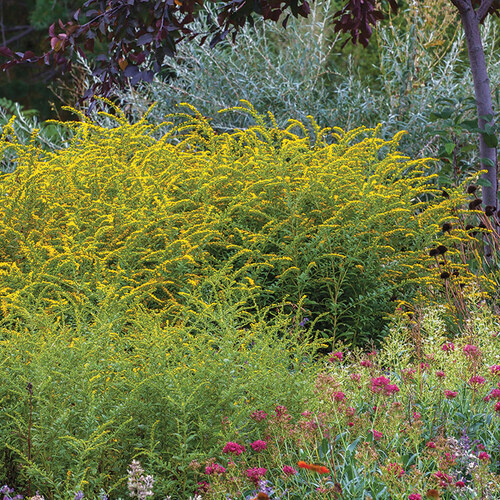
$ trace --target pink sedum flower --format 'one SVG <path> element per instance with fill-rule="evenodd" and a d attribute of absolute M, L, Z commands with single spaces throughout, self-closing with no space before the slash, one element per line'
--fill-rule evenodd
<path fill-rule="evenodd" d="M 343 353 L 341 352 L 333 352 L 335 353 L 331 353 L 331 357 L 329 359 L 330 362 L 334 362 L 337 361 L 339 362 L 343 360 Z"/>
<path fill-rule="evenodd" d="M 268 415 L 268 414 L 261 410 L 257 410 L 259 411 L 255 411 L 250 414 L 250 418 L 257 422 L 259 422 L 265 420 Z"/>
<path fill-rule="evenodd" d="M 442 349 L 443 351 L 448 352 L 453 352 L 455 349 L 455 345 L 451 342 L 446 342 L 448 343 L 443 344 Z"/>
<path fill-rule="evenodd" d="M 484 384 L 485 382 L 485 378 L 481 376 L 474 376 L 470 378 L 468 382 L 470 386 L 479 386 Z"/>
<path fill-rule="evenodd" d="M 472 357 L 476 357 L 480 355 L 481 353 L 478 347 L 473 345 L 467 344 L 468 345 L 464 346 L 463 351 L 466 356 Z"/>
<path fill-rule="evenodd" d="M 455 391 L 445 390 L 444 393 L 446 398 L 449 399 L 454 399 L 458 394 L 459 393 Z"/>
<path fill-rule="evenodd" d="M 226 469 L 218 463 L 214 463 L 207 466 L 206 466 L 205 470 L 205 474 L 210 475 L 218 474 L 220 475 L 225 473 Z"/>
<path fill-rule="evenodd" d="M 257 452 L 259 452 L 265 450 L 267 447 L 267 442 L 266 442 L 262 440 L 256 440 L 250 445 L 253 450 Z"/>
<path fill-rule="evenodd" d="M 264 477 L 267 471 L 267 469 L 260 467 L 254 467 L 256 468 L 251 468 L 247 470 L 246 470 L 245 474 L 250 481 L 256 485 L 254 486 L 258 486 L 259 481 Z"/>
<path fill-rule="evenodd" d="M 456 480 L 455 486 L 459 488 L 464 488 L 465 486 L 465 482 L 460 480 L 458 480 L 457 482 Z"/>
<path fill-rule="evenodd" d="M 286 465 L 284 466 L 283 467 L 283 473 L 288 477 L 297 474 L 297 469 L 296 471 L 293 467 Z"/>
<path fill-rule="evenodd" d="M 416 493 L 413 493 L 409 495 L 408 500 L 422 500 L 422 496 L 420 494 Z"/>
<path fill-rule="evenodd" d="M 495 375 L 500 376 L 500 365 L 494 365 L 489 368 L 489 369 L 492 375 Z"/>
<path fill-rule="evenodd" d="M 481 452 L 480 452 L 478 456 L 479 460 L 484 461 L 489 461 L 491 457 L 490 456 L 489 454 L 483 451 Z"/>
<path fill-rule="evenodd" d="M 373 435 L 374 440 L 376 441 L 380 440 L 383 436 L 383 433 L 375 430 L 372 430 L 370 431 Z"/>
<path fill-rule="evenodd" d="M 346 397 L 345 393 L 341 392 L 337 392 L 333 394 L 333 398 L 336 402 L 340 402 L 344 400 Z"/>
<path fill-rule="evenodd" d="M 245 447 L 235 442 L 227 442 L 222 451 L 224 453 L 228 453 L 236 455 L 240 455 L 246 451 Z"/>

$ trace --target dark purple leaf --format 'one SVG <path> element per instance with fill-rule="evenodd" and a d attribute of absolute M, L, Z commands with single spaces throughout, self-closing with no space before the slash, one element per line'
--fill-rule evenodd
<path fill-rule="evenodd" d="M 152 42 L 153 40 L 153 34 L 151 33 L 146 33 L 138 37 L 136 41 L 137 45 L 144 45 Z"/>

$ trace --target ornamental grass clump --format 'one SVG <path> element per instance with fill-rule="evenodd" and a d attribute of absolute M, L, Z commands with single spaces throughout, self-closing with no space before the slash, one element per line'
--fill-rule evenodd
<path fill-rule="evenodd" d="M 35 139 L 26 145 L 17 140 L 11 123 L 4 127 L 0 142 L 0 156 L 8 157 L 15 172 L 0 176 L 0 277 L 1 317 L 13 322 L 24 321 L 31 314 L 48 315 L 76 328 L 79 336 L 84 334 L 84 323 L 95 324 L 113 315 L 113 330 L 126 334 L 137 306 L 160 315 L 164 322 L 178 320 L 185 306 L 185 295 L 201 289 L 204 278 L 221 269 L 236 282 L 249 284 L 256 289 L 255 307 L 264 307 L 287 300 L 290 309 L 300 302 L 310 322 L 297 318 L 302 326 L 357 345 L 382 339 L 387 317 L 399 301 L 407 301 L 422 287 L 435 289 L 433 300 L 447 300 L 440 275 L 450 267 L 460 275 L 448 277 L 465 285 L 477 281 L 458 254 L 461 243 L 471 237 L 465 232 L 441 232 L 442 223 L 453 223 L 460 217 L 464 189 L 449 189 L 448 198 L 442 197 L 429 170 L 430 160 L 410 160 L 397 152 L 401 132 L 388 142 L 380 138 L 380 129 L 358 128 L 347 133 L 339 128 L 321 129 L 313 121 L 307 126 L 292 119 L 285 130 L 258 114 L 248 102 L 224 112 L 244 112 L 253 118 L 257 125 L 228 135 L 215 132 L 207 119 L 188 105 L 188 112 L 166 117 L 165 123 L 151 125 L 146 116 L 134 125 L 127 122 L 123 113 L 109 102 L 112 112 L 103 114 L 117 125 L 113 128 L 100 127 L 81 114 L 78 121 L 63 123 L 74 135 L 67 147 L 50 153 L 37 147 Z M 446 245 L 446 265 L 438 268 L 428 248 Z"/>

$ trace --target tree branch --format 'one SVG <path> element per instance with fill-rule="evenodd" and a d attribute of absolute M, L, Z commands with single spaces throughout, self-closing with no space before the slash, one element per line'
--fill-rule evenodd
<path fill-rule="evenodd" d="M 35 30 L 34 29 L 31 25 L 27 29 L 19 34 L 12 37 L 6 40 L 4 45 L 6 46 L 17 40 L 22 38 Z"/>
<path fill-rule="evenodd" d="M 477 16 L 480 22 L 482 22 L 487 15 L 489 10 L 493 4 L 494 0 L 482 0 L 481 4 L 477 10 Z"/>
<path fill-rule="evenodd" d="M 467 8 L 472 7 L 469 0 L 452 0 L 451 1 L 460 12 L 467 10 Z"/>

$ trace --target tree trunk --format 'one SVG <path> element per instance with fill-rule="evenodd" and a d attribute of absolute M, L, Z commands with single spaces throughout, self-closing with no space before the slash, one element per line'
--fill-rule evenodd
<path fill-rule="evenodd" d="M 452 0 L 459 10 L 466 39 L 471 70 L 473 78 L 479 129 L 484 130 L 486 124 L 494 126 L 494 118 L 490 84 L 486 64 L 485 55 L 480 32 L 480 20 L 470 1 L 458 2 Z M 497 151 L 495 147 L 487 147 L 483 134 L 479 134 L 479 142 L 481 169 L 488 171 L 483 176 L 492 186 L 483 186 L 483 206 L 493 206 L 498 210 L 498 174 Z M 489 115 L 493 118 L 488 121 L 480 117 Z"/>

